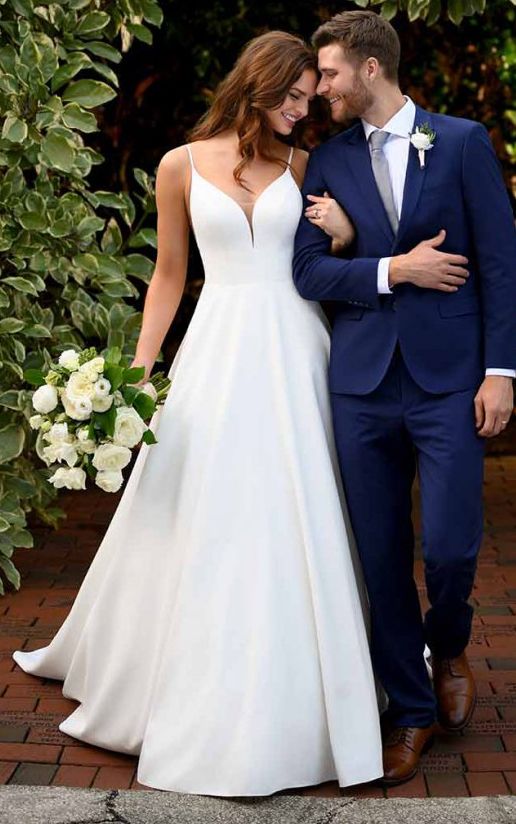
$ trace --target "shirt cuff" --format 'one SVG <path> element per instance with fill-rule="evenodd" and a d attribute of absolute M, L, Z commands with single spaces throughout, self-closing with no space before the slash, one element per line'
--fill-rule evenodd
<path fill-rule="evenodd" d="M 506 376 L 504 377 L 516 378 L 516 370 L 508 369 L 489 368 L 485 371 L 486 376 L 493 375 Z"/>
<path fill-rule="evenodd" d="M 392 257 L 387 257 L 379 259 L 377 274 L 377 284 L 378 294 L 392 294 L 392 291 L 389 286 L 389 265 Z"/>

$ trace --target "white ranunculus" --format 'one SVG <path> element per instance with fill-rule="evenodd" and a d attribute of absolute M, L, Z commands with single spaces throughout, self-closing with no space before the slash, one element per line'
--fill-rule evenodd
<path fill-rule="evenodd" d="M 90 418 L 92 411 L 92 402 L 89 398 L 85 397 L 77 399 L 70 399 L 65 390 L 61 394 L 61 401 L 68 416 L 74 420 L 82 421 Z"/>
<path fill-rule="evenodd" d="M 29 424 L 31 428 L 31 429 L 36 430 L 40 429 L 41 426 L 44 421 L 43 415 L 37 414 L 32 416 L 29 419 Z"/>
<path fill-rule="evenodd" d="M 81 454 L 94 454 L 96 447 L 96 441 L 89 438 L 88 427 L 80 427 L 76 432 L 77 442 L 76 446 L 78 450 Z"/>
<path fill-rule="evenodd" d="M 137 412 L 133 407 L 122 406 L 117 409 L 116 416 L 113 440 L 114 443 L 127 447 L 132 448 L 138 444 L 147 428 L 145 423 Z"/>
<path fill-rule="evenodd" d="M 154 386 L 151 382 L 147 382 L 142 386 L 141 391 L 150 396 L 153 401 L 156 402 L 158 397 L 157 392 Z"/>
<path fill-rule="evenodd" d="M 99 377 L 96 381 L 94 385 L 94 397 L 104 397 L 109 395 L 111 388 L 110 381 L 103 377 Z"/>
<path fill-rule="evenodd" d="M 97 376 L 103 372 L 105 363 L 103 356 L 98 356 L 94 358 L 87 361 L 78 368 L 80 372 L 88 374 L 93 373 Z"/>
<path fill-rule="evenodd" d="M 32 403 L 35 410 L 40 413 L 46 414 L 52 411 L 56 408 L 58 401 L 58 396 L 56 388 L 53 386 L 47 384 L 39 387 L 34 393 L 32 397 Z"/>
<path fill-rule="evenodd" d="M 89 379 L 88 375 L 80 371 L 71 374 L 65 387 L 67 397 L 73 402 L 86 397 L 90 399 L 94 396 L 95 393 L 94 382 Z"/>
<path fill-rule="evenodd" d="M 86 472 L 81 468 L 77 467 L 75 468 L 58 468 L 53 475 L 49 478 L 49 482 L 53 484 L 54 487 L 58 489 L 63 487 L 72 490 L 86 489 Z"/>
<path fill-rule="evenodd" d="M 71 372 L 77 370 L 79 367 L 79 356 L 77 352 L 73 349 L 69 349 L 62 352 L 60 356 L 58 361 L 61 366 Z"/>
<path fill-rule="evenodd" d="M 131 451 L 127 447 L 110 443 L 97 446 L 92 462 L 93 466 L 98 470 L 114 471 L 123 469 L 131 460 Z"/>
<path fill-rule="evenodd" d="M 105 491 L 113 493 L 119 490 L 123 483 L 123 476 L 121 471 L 111 471 L 106 470 L 97 472 L 95 479 L 95 484 Z"/>
<path fill-rule="evenodd" d="M 426 150 L 431 147 L 432 143 L 429 135 L 422 132 L 415 131 L 412 135 L 410 140 L 413 146 L 418 150 Z"/>

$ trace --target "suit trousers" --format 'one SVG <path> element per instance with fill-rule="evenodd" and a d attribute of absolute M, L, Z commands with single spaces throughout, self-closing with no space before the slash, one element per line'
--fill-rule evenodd
<path fill-rule="evenodd" d="M 386 374 L 377 389 L 367 395 L 331 394 L 336 442 L 347 501 L 370 600 L 371 616 L 371 650 L 373 666 L 389 698 L 388 716 L 396 726 L 425 726 L 435 721 L 435 699 L 423 657 L 425 641 L 437 657 L 457 657 L 469 641 L 473 609 L 467 601 L 471 593 L 482 534 L 482 496 L 484 441 L 476 434 L 473 401 L 477 388 L 443 394 L 427 393 L 411 378 L 398 345 Z M 413 574 L 414 556 L 414 535 L 411 513 L 411 492 L 416 470 L 419 478 L 422 521 L 422 545 L 427 593 L 430 606 L 423 619 Z"/>

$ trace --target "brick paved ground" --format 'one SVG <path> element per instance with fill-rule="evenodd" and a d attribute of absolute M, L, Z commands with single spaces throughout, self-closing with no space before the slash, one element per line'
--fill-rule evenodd
<path fill-rule="evenodd" d="M 12 663 L 11 654 L 15 648 L 34 649 L 49 642 L 64 618 L 97 547 L 118 497 L 96 492 L 85 494 L 70 493 L 62 499 L 70 518 L 57 533 L 43 529 L 37 531 L 37 550 L 19 550 L 17 560 L 23 574 L 23 589 L 0 600 L 0 783 L 56 785 L 120 789 L 139 786 L 135 780 L 135 759 L 81 744 L 57 731 L 58 723 L 74 708 L 75 702 L 62 698 L 59 683 L 28 676 Z M 474 595 L 476 613 L 469 655 L 476 673 L 480 697 L 478 707 L 466 734 L 440 735 L 434 748 L 424 759 L 420 773 L 409 783 L 387 792 L 388 796 L 451 796 L 516 794 L 516 499 L 516 457 L 491 456 L 486 464 L 486 532 Z M 298 791 L 306 795 L 338 796 L 339 788 L 333 783 Z M 380 797 L 385 793 L 378 787 L 366 786 L 346 794 Z M 421 583 L 421 560 L 417 561 L 417 574 Z"/>

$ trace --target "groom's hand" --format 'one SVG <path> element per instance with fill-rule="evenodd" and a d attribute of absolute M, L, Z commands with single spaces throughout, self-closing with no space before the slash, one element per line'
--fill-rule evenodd
<path fill-rule="evenodd" d="M 476 426 L 478 435 L 482 437 L 493 437 L 499 434 L 507 425 L 511 416 L 514 404 L 514 400 L 512 378 L 499 375 L 487 375 L 482 383 L 474 400 Z"/>
<path fill-rule="evenodd" d="M 434 289 L 446 292 L 456 292 L 465 282 L 469 275 L 468 271 L 463 267 L 468 263 L 468 259 L 461 255 L 447 253 L 438 251 L 438 247 L 445 241 L 446 233 L 443 228 L 435 237 L 421 242 L 408 253 L 392 257 L 389 266 L 389 283 L 391 287 L 404 282 L 408 282 L 420 288 Z"/>

